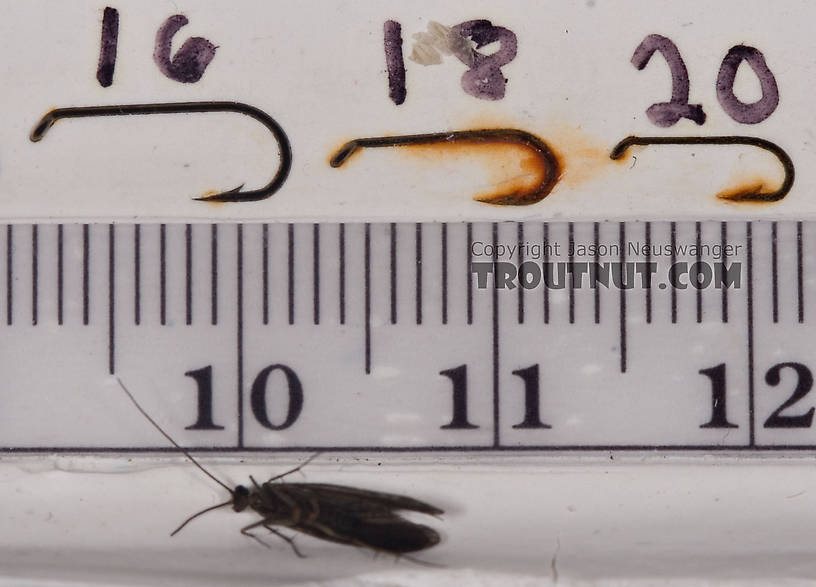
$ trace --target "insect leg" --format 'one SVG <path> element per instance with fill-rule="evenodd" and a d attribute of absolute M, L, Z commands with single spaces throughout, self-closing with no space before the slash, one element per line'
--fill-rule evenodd
<path fill-rule="evenodd" d="M 261 521 L 251 524 L 241 529 L 242 534 L 251 538 L 267 548 L 271 548 L 271 546 L 256 535 L 250 532 L 249 530 L 259 527 L 263 527 L 275 535 L 287 542 L 299 558 L 306 558 L 306 556 L 302 554 L 296 546 L 294 538 L 286 536 L 269 525 L 269 520 L 261 520 Z"/>
<path fill-rule="evenodd" d="M 265 526 L 267 522 L 264 519 L 259 522 L 254 523 L 245 527 L 240 530 L 241 534 L 251 538 L 259 543 L 265 547 L 271 549 L 271 546 L 265 542 L 256 535 L 248 531 L 254 528 L 262 526 Z"/>
<path fill-rule="evenodd" d="M 300 558 L 308 558 L 303 554 L 302 554 L 295 543 L 294 537 L 289 537 L 278 531 L 264 522 L 262 526 L 271 532 L 288 543 L 296 555 Z"/>

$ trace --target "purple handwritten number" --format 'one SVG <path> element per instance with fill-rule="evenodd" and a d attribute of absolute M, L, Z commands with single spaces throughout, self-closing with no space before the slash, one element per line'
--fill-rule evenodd
<path fill-rule="evenodd" d="M 102 87 L 108 87 L 112 85 L 116 62 L 118 41 L 119 25 L 119 15 L 118 10 L 110 7 L 105 7 L 103 15 L 100 55 L 97 72 L 97 79 Z"/>
<path fill-rule="evenodd" d="M 717 94 L 719 102 L 728 115 L 738 122 L 745 124 L 758 124 L 771 116 L 778 106 L 780 97 L 777 82 L 767 64 L 763 54 L 757 48 L 742 45 L 738 45 L 730 49 L 722 63 L 717 80 Z M 739 65 L 744 61 L 749 65 L 759 80 L 763 96 L 757 101 L 752 103 L 743 103 L 734 93 L 734 84 Z"/>
<path fill-rule="evenodd" d="M 403 48 L 402 29 L 400 23 L 392 20 L 387 20 L 384 25 L 384 44 L 387 68 L 389 80 L 389 95 L 391 99 L 396 105 L 400 105 L 404 103 L 407 95 L 406 80 L 406 72 L 404 63 Z"/>
<path fill-rule="evenodd" d="M 154 61 L 162 73 L 169 78 L 182 83 L 194 83 L 200 80 L 209 64 L 215 56 L 217 47 L 206 39 L 199 37 L 194 37 L 187 40 L 171 59 L 171 47 L 173 38 L 178 31 L 189 23 L 188 19 L 183 15 L 174 15 L 167 19 L 157 32 L 154 53 Z"/>
<path fill-rule="evenodd" d="M 706 115 L 701 104 L 689 104 L 690 83 L 687 68 L 676 45 L 669 38 L 656 34 L 646 36 L 632 56 L 631 63 L 639 70 L 644 70 L 655 52 L 660 52 L 668 64 L 672 78 L 672 94 L 670 102 L 655 103 L 647 109 L 647 116 L 652 123 L 661 127 L 671 127 L 684 117 L 700 125 L 704 124 L 706 120 Z"/>
<path fill-rule="evenodd" d="M 472 20 L 460 24 L 451 29 L 456 33 L 475 42 L 477 47 L 465 56 L 457 54 L 457 58 L 470 68 L 462 77 L 461 84 L 465 92 L 474 97 L 485 100 L 500 100 L 505 96 L 507 80 L 500 68 L 511 62 L 517 56 L 517 36 L 510 30 L 502 27 L 494 26 L 489 20 Z M 490 55 L 481 54 L 478 50 L 494 42 L 500 42 L 499 50 Z"/>

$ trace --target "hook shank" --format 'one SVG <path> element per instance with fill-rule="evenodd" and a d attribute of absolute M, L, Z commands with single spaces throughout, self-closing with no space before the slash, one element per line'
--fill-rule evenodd
<path fill-rule="evenodd" d="M 258 121 L 270 131 L 278 144 L 280 160 L 278 170 L 270 182 L 261 189 L 242 191 L 242 185 L 235 189 L 194 199 L 201 201 L 220 202 L 246 202 L 263 200 L 271 196 L 279 190 L 286 181 L 292 166 L 292 154 L 290 142 L 282 127 L 270 116 L 256 107 L 237 102 L 183 102 L 173 103 L 73 107 L 54 109 L 43 116 L 30 134 L 30 141 L 35 142 L 41 141 L 56 122 L 63 119 L 114 116 L 169 114 L 186 113 L 232 112 L 246 115 Z"/>
<path fill-rule="evenodd" d="M 624 156 L 627 150 L 633 146 L 666 145 L 744 145 L 759 148 L 771 153 L 781 162 L 785 175 L 783 183 L 777 190 L 770 192 L 762 191 L 761 186 L 730 194 L 723 199 L 740 202 L 775 202 L 784 198 L 792 188 L 795 178 L 795 168 L 792 160 L 785 150 L 773 142 L 758 137 L 740 136 L 679 137 L 649 137 L 629 136 L 618 143 L 613 149 L 610 154 L 611 159 L 617 160 Z"/>
<path fill-rule="evenodd" d="M 530 205 L 541 201 L 550 193 L 560 179 L 561 167 L 559 160 L 548 144 L 538 137 L 528 132 L 516 129 L 484 129 L 386 137 L 361 138 L 350 141 L 341 147 L 330 159 L 330 165 L 335 168 L 340 167 L 359 150 L 365 148 L 397 147 L 465 142 L 480 144 L 501 143 L 526 147 L 533 151 L 542 165 L 542 182 L 533 189 L 519 190 L 504 194 L 476 198 L 482 202 L 501 205 Z"/>

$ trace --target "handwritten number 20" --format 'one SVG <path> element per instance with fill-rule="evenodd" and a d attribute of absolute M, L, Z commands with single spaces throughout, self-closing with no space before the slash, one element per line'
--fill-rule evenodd
<path fill-rule="evenodd" d="M 730 48 L 721 65 L 716 86 L 718 101 L 726 113 L 737 122 L 744 124 L 757 124 L 767 119 L 777 108 L 779 101 L 779 93 L 776 79 L 767 65 L 763 54 L 757 48 L 741 45 Z M 672 95 L 670 101 L 653 104 L 647 110 L 647 115 L 652 123 L 658 126 L 667 127 L 674 125 L 682 118 L 690 119 L 699 125 L 705 124 L 706 116 L 701 105 L 692 105 L 688 103 L 690 87 L 688 72 L 679 50 L 673 41 L 663 36 L 654 34 L 646 37 L 634 52 L 631 62 L 639 70 L 644 70 L 655 52 L 659 52 L 668 64 L 672 77 Z M 763 97 L 755 102 L 749 103 L 742 102 L 734 93 L 734 85 L 737 71 L 743 61 L 749 65 L 759 81 Z"/>

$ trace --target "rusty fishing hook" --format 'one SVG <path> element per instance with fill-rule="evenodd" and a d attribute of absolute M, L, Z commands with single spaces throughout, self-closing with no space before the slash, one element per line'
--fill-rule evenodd
<path fill-rule="evenodd" d="M 343 165 L 354 153 L 363 148 L 373 148 L 427 145 L 441 143 L 467 142 L 478 144 L 500 143 L 523 146 L 533 151 L 542 164 L 542 182 L 533 189 L 517 190 L 510 193 L 476 198 L 479 202 L 501 205 L 510 205 L 515 206 L 530 205 L 541 201 L 550 193 L 561 177 L 561 166 L 555 154 L 546 142 L 532 134 L 518 129 L 485 129 L 480 130 L 459 131 L 387 137 L 361 138 L 347 142 L 332 156 L 330 163 L 332 167 L 337 168 Z"/>
<path fill-rule="evenodd" d="M 721 198 L 738 202 L 775 202 L 784 198 L 792 188 L 795 178 L 795 168 L 792 160 L 785 150 L 773 142 L 761 138 L 745 136 L 676 137 L 647 137 L 629 136 L 618 143 L 610 153 L 610 159 L 619 160 L 631 146 L 664 145 L 745 145 L 759 148 L 770 152 L 780 161 L 785 174 L 785 178 L 781 186 L 776 190 L 771 192 L 763 191 L 761 186 L 756 187 L 720 196 Z"/>
<path fill-rule="evenodd" d="M 43 116 L 30 134 L 30 141 L 39 142 L 56 122 L 62 119 L 91 117 L 188 113 L 233 112 L 246 115 L 258 121 L 270 131 L 278 144 L 280 160 L 278 170 L 270 182 L 261 189 L 242 191 L 243 185 L 231 190 L 211 195 L 194 198 L 199 201 L 220 202 L 249 202 L 263 200 L 275 194 L 286 181 L 292 166 L 292 154 L 290 142 L 282 127 L 271 117 L 263 111 L 253 106 L 237 102 L 184 102 L 174 103 L 73 107 L 54 109 Z"/>

